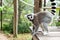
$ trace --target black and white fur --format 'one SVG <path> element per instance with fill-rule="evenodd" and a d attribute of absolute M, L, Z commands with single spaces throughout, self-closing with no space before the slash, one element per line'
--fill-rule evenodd
<path fill-rule="evenodd" d="M 51 13 L 54 15 L 56 14 L 54 14 L 56 11 L 56 4 L 55 0 L 50 0 L 51 2 L 51 7 L 52 5 L 51 9 Z"/>
<path fill-rule="evenodd" d="M 26 16 L 34 24 L 35 28 L 34 28 L 34 32 L 37 32 L 38 28 L 41 27 L 43 31 L 46 30 L 48 32 L 48 25 L 52 23 L 52 20 L 53 20 L 53 15 L 56 15 L 54 14 L 56 12 L 56 3 L 55 3 L 55 0 L 50 0 L 51 1 L 51 5 L 53 6 L 51 7 L 51 13 L 47 11 L 40 12 L 36 14 L 28 14 Z M 38 21 L 38 23 L 34 23 Z M 41 27 L 41 24 L 42 24 L 42 27 Z M 36 20 L 35 20 L 36 19 Z M 35 21 L 34 20 L 35 20 Z"/>
<path fill-rule="evenodd" d="M 27 14 L 26 17 L 34 24 L 35 28 L 34 32 L 35 31 L 36 32 L 40 26 L 42 29 L 43 31 L 47 31 L 48 33 L 48 25 L 52 22 L 53 16 L 53 14 L 47 11 L 42 11 L 44 12 L 40 12 L 35 14 Z M 34 18 L 38 18 L 35 20 L 38 20 L 38 23 L 33 23 L 37 21 L 33 21 L 36 19 Z M 42 24 L 43 27 L 41 27 L 41 24 Z"/>

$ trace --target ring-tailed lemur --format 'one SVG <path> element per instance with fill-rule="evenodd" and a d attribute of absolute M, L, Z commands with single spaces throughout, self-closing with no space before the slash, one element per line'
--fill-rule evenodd
<path fill-rule="evenodd" d="M 35 14 L 27 14 L 26 16 L 35 26 L 35 31 L 34 29 L 35 33 L 38 29 L 40 25 L 41 28 L 41 22 L 43 25 L 42 30 L 44 31 L 45 29 L 48 33 L 48 27 L 47 29 L 48 26 L 51 22 L 53 18 L 53 14 L 47 11 L 43 11 Z M 37 16 L 37 19 L 35 20 L 38 20 L 38 23 L 33 23 L 37 21 L 34 21 Z"/>
<path fill-rule="evenodd" d="M 52 9 L 51 12 L 51 13 L 47 11 L 40 12 L 36 14 L 29 14 L 25 16 L 28 18 L 31 22 L 32 20 L 32 22 L 35 26 L 35 30 L 33 31 L 37 31 L 41 23 L 42 25 L 43 23 L 43 28 L 42 26 L 43 32 L 45 29 L 48 33 L 48 27 L 47 29 L 49 23 L 50 25 L 51 21 L 52 23 L 53 15 L 56 15 L 54 14 L 56 11 L 56 5 L 55 0 L 50 0 L 51 2 L 52 7 L 50 8 Z M 37 16 L 36 22 L 38 19 L 38 23 L 33 23 L 36 21 L 34 21 Z"/>

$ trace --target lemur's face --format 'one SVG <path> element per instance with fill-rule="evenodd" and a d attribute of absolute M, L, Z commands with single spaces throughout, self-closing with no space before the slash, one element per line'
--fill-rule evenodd
<path fill-rule="evenodd" d="M 31 22 L 34 18 L 34 14 L 29 14 L 25 15 Z"/>

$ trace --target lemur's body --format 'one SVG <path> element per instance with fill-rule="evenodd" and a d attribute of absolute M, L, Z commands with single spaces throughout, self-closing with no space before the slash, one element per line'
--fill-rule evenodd
<path fill-rule="evenodd" d="M 43 25 L 42 28 L 43 30 L 47 30 L 48 32 L 48 27 L 47 29 L 48 24 L 50 24 L 52 20 L 52 16 L 53 16 L 50 12 L 45 11 L 35 14 L 35 17 L 37 17 L 36 21 L 37 19 L 38 23 L 35 23 L 39 25 L 39 26 Z M 34 24 L 34 23 L 33 22 L 33 24 Z"/>
<path fill-rule="evenodd" d="M 40 26 L 44 32 L 44 30 L 48 31 L 48 28 L 47 28 L 50 23 L 52 22 L 53 16 L 54 14 L 55 16 L 56 9 L 56 5 L 55 0 L 50 0 L 51 2 L 51 7 L 52 5 L 51 9 L 51 13 L 47 11 L 40 12 L 35 14 L 28 14 L 27 17 L 34 25 L 34 31 L 32 32 L 36 32 Z"/>
<path fill-rule="evenodd" d="M 41 12 L 34 15 L 38 18 L 38 21 L 39 23 L 44 22 L 49 24 L 51 22 L 52 18 L 53 15 L 49 12 L 45 11 Z"/>
<path fill-rule="evenodd" d="M 40 12 L 35 14 L 28 14 L 27 17 L 34 25 L 35 26 L 35 30 L 34 31 L 37 31 L 39 27 L 41 27 L 41 23 L 43 27 L 42 27 L 42 30 L 44 31 L 45 30 L 48 31 L 48 28 L 47 28 L 50 22 L 51 23 L 53 17 L 53 14 L 47 11 Z M 35 23 L 36 21 L 37 23 Z M 31 18 L 32 18 L 32 19 Z M 36 19 L 36 20 L 35 19 Z M 34 21 L 35 20 L 35 21 Z"/>

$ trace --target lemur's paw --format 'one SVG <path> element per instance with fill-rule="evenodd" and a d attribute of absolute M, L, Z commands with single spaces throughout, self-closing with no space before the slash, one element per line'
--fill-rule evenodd
<path fill-rule="evenodd" d="M 44 31 L 43 34 L 44 35 L 48 35 L 48 32 Z"/>

